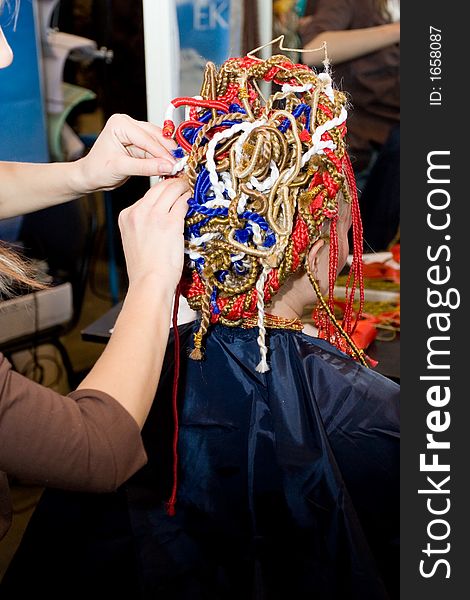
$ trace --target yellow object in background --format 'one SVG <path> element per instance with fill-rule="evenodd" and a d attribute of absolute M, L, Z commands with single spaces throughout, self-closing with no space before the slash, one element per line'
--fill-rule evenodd
<path fill-rule="evenodd" d="M 273 5 L 273 11 L 276 16 L 281 16 L 279 15 L 285 14 L 293 10 L 296 4 L 296 0 L 274 0 Z"/>

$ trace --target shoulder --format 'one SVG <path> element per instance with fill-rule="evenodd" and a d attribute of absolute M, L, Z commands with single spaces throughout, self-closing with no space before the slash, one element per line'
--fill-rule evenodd
<path fill-rule="evenodd" d="M 303 364 L 302 372 L 305 376 L 305 382 L 318 405 L 327 428 L 336 427 L 339 422 L 342 428 L 357 430 L 361 430 L 365 425 L 397 433 L 399 429 L 400 387 L 396 383 L 373 370 L 362 365 L 324 341 L 301 335 L 298 342 Z"/>
<path fill-rule="evenodd" d="M 327 342 L 322 340 L 305 335 L 301 335 L 299 341 L 299 349 L 304 360 L 310 370 L 323 372 L 332 381 L 349 386 L 369 396 L 375 393 L 386 394 L 398 397 L 400 388 L 398 384 L 370 368 L 365 367 Z"/>

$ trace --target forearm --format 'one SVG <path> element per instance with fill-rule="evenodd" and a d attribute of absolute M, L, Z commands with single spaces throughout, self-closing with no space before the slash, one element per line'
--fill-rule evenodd
<path fill-rule="evenodd" d="M 117 321 L 111 338 L 104 352 L 78 389 L 96 389 L 107 393 L 117 400 L 132 416 L 141 428 L 144 423 L 154 398 L 159 379 L 169 333 L 173 295 L 172 290 L 165 289 L 153 278 L 130 288 Z"/>
<path fill-rule="evenodd" d="M 87 192 L 82 181 L 80 160 L 75 162 L 35 164 L 31 163 L 0 162 L 0 219 L 25 214 L 74 199 Z"/>
<path fill-rule="evenodd" d="M 329 59 L 333 64 L 337 64 L 363 56 L 399 42 L 400 34 L 399 23 L 392 23 L 369 28 L 337 31 L 326 31 L 316 36 L 305 45 L 306 50 L 318 48 L 322 46 L 323 42 L 327 42 L 327 51 Z M 320 65 L 323 59 L 321 52 L 315 53 L 304 53 L 303 58 L 307 65 Z"/>

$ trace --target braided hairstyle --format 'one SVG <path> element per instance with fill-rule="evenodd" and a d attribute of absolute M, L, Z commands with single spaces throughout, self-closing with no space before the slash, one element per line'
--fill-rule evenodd
<path fill-rule="evenodd" d="M 185 225 L 186 261 L 181 290 L 193 309 L 201 311 L 201 326 L 195 335 L 192 359 L 202 359 L 204 337 L 211 323 L 220 323 L 230 326 L 242 326 L 246 321 L 257 322 L 260 332 L 258 340 L 262 358 L 257 370 L 267 371 L 264 319 L 264 308 L 290 276 L 301 269 L 306 270 L 319 299 L 316 321 L 320 336 L 363 362 L 362 352 L 350 340 L 359 315 L 354 320 L 352 309 L 355 293 L 359 288 L 362 302 L 362 232 L 358 202 L 353 173 L 346 149 L 346 96 L 334 88 L 328 72 L 318 74 L 305 65 L 295 64 L 283 55 L 276 55 L 265 61 L 251 56 L 229 59 L 218 69 L 211 63 L 207 64 L 200 97 L 175 99 L 170 106 L 162 131 L 169 137 L 175 136 L 179 146 L 174 154 L 181 159 L 173 172 L 185 169 L 192 191 Z M 338 240 L 336 229 L 340 196 L 352 205 L 354 251 L 348 284 L 346 308 L 341 326 L 335 319 L 333 291 L 338 267 Z M 329 223 L 329 298 L 324 299 L 308 265 L 308 252 Z M 257 83 L 261 80 L 273 82 L 278 89 L 265 101 Z M 186 119 L 176 129 L 172 112 L 180 106 L 186 106 Z"/>

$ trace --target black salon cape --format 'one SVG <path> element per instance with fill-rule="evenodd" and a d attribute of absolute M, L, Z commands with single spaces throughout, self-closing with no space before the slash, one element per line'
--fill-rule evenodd
<path fill-rule="evenodd" d="M 0 591 L 17 590 L 25 574 L 54 598 L 54 578 L 64 579 L 72 589 L 118 590 L 121 596 L 162 600 L 302 600 L 379 600 L 398 597 L 399 465 L 398 386 L 370 369 L 366 369 L 325 342 L 293 331 L 268 330 L 270 371 L 262 375 L 255 370 L 259 357 L 257 330 L 213 326 L 207 338 L 204 362 L 187 359 L 195 324 L 180 326 L 181 360 L 179 384 L 178 487 L 175 517 L 168 516 L 165 509 L 173 481 L 171 389 L 173 384 L 174 349 L 171 339 L 156 399 L 143 433 L 150 462 L 116 493 L 100 496 L 47 491 Z"/>

